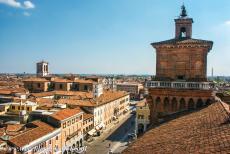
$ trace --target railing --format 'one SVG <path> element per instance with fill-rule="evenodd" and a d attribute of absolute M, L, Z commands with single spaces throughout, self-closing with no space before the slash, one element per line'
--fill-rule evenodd
<path fill-rule="evenodd" d="M 185 89 L 205 89 L 207 90 L 211 88 L 209 82 L 185 82 L 175 81 L 171 82 L 167 81 L 147 81 L 146 83 L 146 87 L 149 88 L 168 88 Z"/>
<path fill-rule="evenodd" d="M 79 131 L 80 133 L 81 131 L 79 128 L 78 130 L 71 134 L 67 136 L 67 140 L 69 140 L 74 137 L 79 135 Z"/>

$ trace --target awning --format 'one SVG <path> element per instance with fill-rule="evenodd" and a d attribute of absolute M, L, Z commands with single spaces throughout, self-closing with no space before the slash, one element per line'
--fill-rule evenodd
<path fill-rule="evenodd" d="M 99 125 L 95 127 L 97 131 L 98 130 L 99 130 L 105 127 L 104 123 L 100 123 Z"/>
<path fill-rule="evenodd" d="M 87 133 L 92 136 L 93 136 L 93 134 L 97 131 L 94 129 L 91 130 Z"/>

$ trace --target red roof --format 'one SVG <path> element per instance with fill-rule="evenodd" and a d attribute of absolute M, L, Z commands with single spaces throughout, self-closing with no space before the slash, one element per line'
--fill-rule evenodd
<path fill-rule="evenodd" d="M 126 149 L 123 153 L 128 154 L 136 154 L 159 153 L 221 153 L 230 153 L 230 115 L 228 111 L 223 103 L 217 102 L 199 111 L 194 111 L 194 112 L 161 125 L 158 127 L 153 128 L 147 132 L 141 137 L 134 142 L 131 146 Z"/>
<path fill-rule="evenodd" d="M 56 119 L 62 121 L 60 120 L 64 120 L 78 114 L 82 112 L 80 108 L 76 108 L 72 109 L 64 109 L 57 112 L 51 115 L 52 118 Z"/>
<path fill-rule="evenodd" d="M 17 147 L 22 147 L 28 144 L 29 144 L 34 141 L 54 131 L 56 129 L 51 126 L 43 122 L 39 121 L 35 121 L 31 123 L 28 125 L 32 125 L 32 128 L 28 128 L 28 131 L 26 131 L 10 139 L 9 142 Z"/>

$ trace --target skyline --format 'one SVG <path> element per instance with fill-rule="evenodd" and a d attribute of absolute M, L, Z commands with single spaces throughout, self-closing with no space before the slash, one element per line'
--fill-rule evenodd
<path fill-rule="evenodd" d="M 174 19 L 179 15 L 182 2 L 176 0 L 165 3 L 158 0 L 153 1 L 147 0 L 142 1 L 134 0 L 121 1 L 123 0 L 111 1 L 102 0 L 95 2 L 92 1 L 88 2 L 80 0 L 76 1 L 72 0 L 68 3 L 51 0 L 48 2 L 44 0 L 38 1 L 20 1 L 8 0 L 6 4 L 6 0 L 0 0 L 0 18 L 1 22 L 0 37 L 1 66 L 0 73 L 35 73 L 36 62 L 43 60 L 50 62 L 50 73 L 97 74 L 155 74 L 155 62 L 156 58 L 154 50 L 149 43 L 170 39 L 174 37 Z M 219 2 L 212 2 L 205 0 L 201 2 L 197 0 L 191 1 L 187 0 L 185 3 L 189 17 L 192 17 L 194 21 L 193 28 L 193 38 L 205 39 L 214 41 L 214 46 L 208 56 L 208 64 L 207 75 L 211 75 L 211 68 L 214 67 L 214 76 L 219 75 L 230 76 L 230 70 L 226 67 L 230 65 L 228 59 L 230 55 L 228 51 L 230 48 L 228 44 L 230 31 L 230 17 L 226 14 L 230 14 L 230 2 L 226 0 Z"/>

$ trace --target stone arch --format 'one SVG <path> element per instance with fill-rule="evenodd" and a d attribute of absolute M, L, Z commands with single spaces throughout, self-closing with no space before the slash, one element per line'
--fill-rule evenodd
<path fill-rule="evenodd" d="M 177 112 L 177 99 L 175 97 L 172 99 L 171 106 L 172 112 Z"/>
<path fill-rule="evenodd" d="M 181 98 L 180 101 L 179 106 L 179 110 L 182 111 L 186 109 L 186 103 L 184 98 Z"/>
<path fill-rule="evenodd" d="M 140 134 L 144 132 L 144 124 L 140 123 L 138 125 L 138 134 Z"/>
<path fill-rule="evenodd" d="M 163 104 L 164 110 L 165 112 L 169 112 L 169 107 L 170 109 L 169 102 L 169 98 L 167 97 L 165 97 L 164 102 L 164 106 Z"/>
<path fill-rule="evenodd" d="M 201 98 L 200 97 L 197 101 L 196 108 L 200 108 L 203 107 L 203 102 Z"/>
<path fill-rule="evenodd" d="M 211 104 L 211 99 L 207 99 L 207 101 L 205 103 L 206 107 L 207 106 Z"/>
<path fill-rule="evenodd" d="M 161 98 L 159 97 L 157 97 L 155 101 L 156 105 L 156 110 L 159 111 L 160 111 L 161 102 Z"/>
<path fill-rule="evenodd" d="M 188 102 L 188 110 L 193 110 L 195 105 L 194 101 L 191 97 Z"/>
<path fill-rule="evenodd" d="M 185 27 L 181 27 L 180 30 L 180 37 L 187 37 L 186 27 L 185 29 Z"/>

